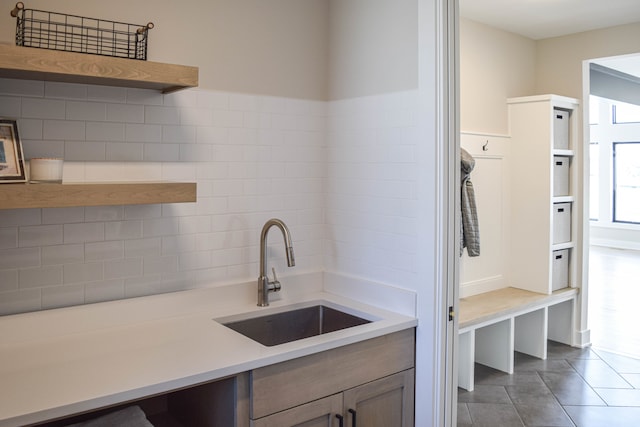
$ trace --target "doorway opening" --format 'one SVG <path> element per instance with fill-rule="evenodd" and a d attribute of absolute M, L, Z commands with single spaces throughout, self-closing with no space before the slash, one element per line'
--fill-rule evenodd
<path fill-rule="evenodd" d="M 585 167 L 590 171 L 585 177 L 585 197 L 588 193 L 589 202 L 585 207 L 588 211 L 589 229 L 587 246 L 589 265 L 588 276 L 589 324 L 591 331 L 591 343 L 595 347 L 640 359 L 640 339 L 634 329 L 640 320 L 640 314 L 634 305 L 640 295 L 637 279 L 640 275 L 640 54 L 588 60 L 589 74 L 585 76 L 585 119 L 589 119 L 585 126 L 588 145 L 585 149 Z"/>

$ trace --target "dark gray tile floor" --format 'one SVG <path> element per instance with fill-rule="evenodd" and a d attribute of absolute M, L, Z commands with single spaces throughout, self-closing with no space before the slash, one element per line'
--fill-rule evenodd
<path fill-rule="evenodd" d="M 607 351 L 592 348 L 580 349 L 549 341 L 547 360 L 542 360 L 519 353 L 515 357 L 514 374 L 510 375 L 478 364 L 475 365 L 475 390 L 471 393 L 459 388 L 458 399 L 458 427 L 530 427 L 640 427 L 640 359 L 618 355 Z"/>

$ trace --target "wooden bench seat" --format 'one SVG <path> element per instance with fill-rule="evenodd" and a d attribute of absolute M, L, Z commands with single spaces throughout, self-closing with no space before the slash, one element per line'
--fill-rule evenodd
<path fill-rule="evenodd" d="M 573 345 L 574 306 L 578 289 L 568 288 L 556 291 L 548 295 L 509 287 L 460 299 L 459 306 L 459 342 L 458 363 L 459 367 L 458 386 L 472 392 L 474 385 L 474 363 L 479 363 L 512 374 L 513 370 L 514 350 L 546 360 L 547 339 Z"/>

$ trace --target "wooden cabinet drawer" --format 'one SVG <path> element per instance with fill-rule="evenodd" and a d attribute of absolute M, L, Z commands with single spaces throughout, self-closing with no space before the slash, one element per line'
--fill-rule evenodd
<path fill-rule="evenodd" d="M 413 328 L 376 338 L 258 369 L 252 371 L 250 382 L 251 418 L 256 419 L 334 394 L 389 375 L 415 367 L 415 332 Z"/>

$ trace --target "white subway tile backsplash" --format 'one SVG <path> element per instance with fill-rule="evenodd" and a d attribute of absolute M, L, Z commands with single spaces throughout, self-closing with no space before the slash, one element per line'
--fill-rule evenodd
<path fill-rule="evenodd" d="M 162 205 L 156 205 L 133 205 L 125 206 L 125 219 L 130 220 L 137 219 L 158 218 L 162 216 Z"/>
<path fill-rule="evenodd" d="M 106 105 L 106 120 L 111 122 L 132 123 L 144 123 L 145 110 L 143 105 L 119 104 L 110 103 Z"/>
<path fill-rule="evenodd" d="M 85 260 L 90 261 L 120 259 L 124 257 L 124 241 L 103 241 L 105 242 L 85 243 Z"/>
<path fill-rule="evenodd" d="M 10 96 L 0 96 L 0 117 L 8 117 L 12 118 L 19 117 L 21 113 L 22 98 L 18 97 Z"/>
<path fill-rule="evenodd" d="M 211 110 L 202 109 L 198 108 L 181 108 L 180 123 L 181 125 L 204 126 L 213 126 L 213 114 Z"/>
<path fill-rule="evenodd" d="M 188 235 L 168 236 L 162 237 L 162 247 L 161 254 L 164 255 L 179 254 L 184 252 L 188 252 L 195 251 L 196 247 L 196 240 L 195 235 Z"/>
<path fill-rule="evenodd" d="M 104 266 L 102 262 L 86 262 L 88 263 L 68 264 L 63 265 L 63 279 L 65 284 L 70 284 L 103 280 L 104 276 L 103 274 Z"/>
<path fill-rule="evenodd" d="M 162 142 L 169 143 L 192 144 L 196 144 L 196 128 L 193 126 L 178 125 L 174 126 L 168 126 L 166 125 L 162 127 Z"/>
<path fill-rule="evenodd" d="M 155 106 L 145 105 L 145 123 L 150 124 L 177 125 L 180 123 L 180 112 L 179 108 L 175 107 L 159 106 Z"/>
<path fill-rule="evenodd" d="M 18 122 L 19 137 L 23 140 L 28 139 L 39 140 L 43 140 L 43 120 L 37 119 L 31 119 L 21 118 Z"/>
<path fill-rule="evenodd" d="M 106 151 L 105 156 L 107 161 L 134 161 L 141 162 L 144 158 L 144 144 L 140 143 L 125 142 L 123 143 L 112 143 L 106 144 Z"/>
<path fill-rule="evenodd" d="M 43 309 L 49 309 L 67 307 L 82 304 L 85 302 L 84 293 L 84 286 L 80 284 L 68 286 L 70 285 L 52 287 L 46 288 L 42 288 L 42 305 Z"/>
<path fill-rule="evenodd" d="M 126 88 L 126 102 L 132 104 L 139 104 L 152 106 L 156 105 L 159 106 L 163 104 L 163 95 L 157 91 L 148 89 Z"/>
<path fill-rule="evenodd" d="M 126 88 L 120 87 L 101 86 L 93 85 L 87 85 L 87 99 L 91 101 L 99 101 L 115 103 L 122 103 L 126 102 L 126 98 L 127 92 Z"/>
<path fill-rule="evenodd" d="M 10 249 L 6 249 L 0 250 L 0 269 L 9 269 L 20 268 L 35 267 L 40 265 L 40 248 L 12 248 Z"/>
<path fill-rule="evenodd" d="M 182 253 L 178 255 L 178 269 L 181 271 L 189 271 L 213 267 L 211 257 L 211 251 L 198 251 L 196 252 L 192 252 Z"/>
<path fill-rule="evenodd" d="M 104 262 L 104 277 L 106 280 L 123 278 L 141 276 L 143 270 L 142 263 L 142 259 L 138 258 L 134 258 L 130 259 L 126 259 L 109 261 Z"/>
<path fill-rule="evenodd" d="M 144 296 L 162 293 L 163 289 L 161 285 L 161 275 L 156 275 L 152 276 L 144 276 L 124 279 L 125 295 L 127 298 Z"/>
<path fill-rule="evenodd" d="M 213 160 L 213 145 L 197 144 L 181 144 L 179 148 L 179 160 L 187 162 L 200 162 L 204 161 L 208 162 Z"/>
<path fill-rule="evenodd" d="M 180 144 L 155 143 L 157 144 L 149 143 L 145 143 L 143 149 L 143 160 L 151 162 L 176 162 L 180 160 Z"/>
<path fill-rule="evenodd" d="M 138 239 L 143 237 L 142 232 L 142 220 L 132 220 L 130 221 L 121 221 L 107 222 L 104 224 L 105 240 L 119 240 Z"/>
<path fill-rule="evenodd" d="M 105 141 L 120 142 L 125 141 L 125 124 L 121 123 L 99 122 L 86 122 L 86 137 L 87 141 Z"/>
<path fill-rule="evenodd" d="M 64 141 L 51 141 L 29 140 L 22 139 L 22 143 L 25 161 L 32 158 L 43 157 L 47 157 L 64 158 L 65 154 L 65 145 Z"/>
<path fill-rule="evenodd" d="M 124 206 L 91 206 L 84 208 L 85 215 L 85 219 L 87 222 L 108 221 L 113 221 L 122 220 L 124 217 Z"/>
<path fill-rule="evenodd" d="M 169 217 L 165 218 L 147 219 L 143 221 L 143 237 L 159 237 L 171 235 L 175 235 L 179 234 L 179 223 L 177 218 Z"/>
<path fill-rule="evenodd" d="M 64 143 L 65 159 L 69 161 L 102 161 L 106 160 L 106 143 L 102 142 L 72 141 L 68 141 Z"/>
<path fill-rule="evenodd" d="M 44 81 L 38 80 L 28 80 L 16 79 L 0 78 L 0 94 L 16 95 L 26 97 L 40 97 L 44 96 Z"/>
<path fill-rule="evenodd" d="M 124 241 L 124 252 L 126 258 L 155 257 L 157 257 L 161 254 L 162 242 L 161 238 L 157 237 L 155 238 L 137 239 Z"/>
<path fill-rule="evenodd" d="M 165 106 L 188 107 L 197 107 L 198 103 L 198 92 L 195 88 L 190 90 L 182 90 L 166 94 L 165 93 L 163 103 Z"/>
<path fill-rule="evenodd" d="M 109 280 L 87 283 L 84 285 L 85 295 L 85 303 L 94 303 L 121 299 L 125 297 L 124 286 L 124 279 L 115 279 L 113 280 Z"/>
<path fill-rule="evenodd" d="M 104 240 L 105 236 L 105 224 L 100 222 L 95 223 L 64 224 L 64 243 L 66 244 L 86 242 L 92 242 Z"/>
<path fill-rule="evenodd" d="M 36 226 L 23 226 L 18 229 L 18 243 L 20 247 L 35 247 L 59 244 L 63 243 L 63 225 L 38 225 Z"/>
<path fill-rule="evenodd" d="M 47 119 L 65 119 L 65 102 L 61 100 L 57 100 L 41 98 L 24 98 L 22 102 L 22 109 L 21 116 L 26 118 Z"/>
<path fill-rule="evenodd" d="M 144 275 L 153 275 L 173 273 L 177 272 L 178 264 L 178 257 L 174 255 L 170 255 L 168 256 L 146 257 L 143 261 L 143 267 Z"/>
<path fill-rule="evenodd" d="M 340 188 L 342 181 L 325 186 L 327 170 L 336 170 L 333 164 L 327 164 L 327 120 L 326 103 L 194 89 L 164 96 L 156 91 L 85 85 L 53 84 L 44 84 L 28 85 L 16 93 L 0 78 L 0 113 L 16 111 L 26 154 L 65 156 L 64 181 L 181 181 L 198 183 L 197 203 L 39 209 L 0 212 L 0 314 L 103 301 L 184 289 L 252 279 L 257 272 L 259 230 L 267 219 L 274 216 L 284 218 L 294 233 L 300 267 L 322 269 L 324 210 L 326 188 Z M 403 181 L 392 175 L 373 179 L 373 184 L 380 184 L 386 197 Z M 368 144 L 363 150 L 336 150 L 338 156 L 347 151 L 357 165 L 373 143 L 359 138 L 356 144 Z M 285 268 L 280 247 L 269 252 L 275 266 Z M 401 145 L 411 145 L 405 134 Z M 365 174 L 374 169 L 357 168 Z M 388 117 L 406 117 L 403 112 Z M 345 147 L 352 141 L 344 135 Z M 380 250 L 370 252 L 379 258 Z"/>
<path fill-rule="evenodd" d="M 18 289 L 18 269 L 14 270 L 0 270 L 0 292 L 14 291 Z M 1 310 L 0 313 L 1 316 Z"/>
<path fill-rule="evenodd" d="M 127 123 L 125 126 L 125 140 L 132 142 L 154 142 L 158 143 L 162 142 L 162 126 L 157 124 L 147 124 Z"/>
<path fill-rule="evenodd" d="M 81 84 L 48 81 L 45 82 L 45 97 L 53 98 L 76 99 L 80 100 L 87 99 L 87 94 L 88 92 L 87 85 Z"/>
<path fill-rule="evenodd" d="M 85 219 L 85 207 L 69 207 L 67 208 L 46 208 L 42 209 L 42 224 L 57 224 L 74 223 L 83 222 Z"/>
<path fill-rule="evenodd" d="M 36 289 L 31 289 L 11 291 L 2 293 L 2 298 L 0 298 L 0 315 L 7 315 L 19 313 L 39 310 L 42 308 L 41 289 L 35 288 Z"/>
<path fill-rule="evenodd" d="M 55 266 L 48 266 L 39 268 L 19 269 L 19 284 L 20 288 L 28 288 L 52 286 L 61 285 L 63 282 L 63 270 L 62 266 L 59 265 Z"/>
<path fill-rule="evenodd" d="M 241 111 L 237 111 L 221 110 L 217 109 L 213 111 L 213 122 L 214 126 L 224 127 L 231 128 L 242 128 L 244 120 L 244 115 Z"/>
<path fill-rule="evenodd" d="M 101 121 L 106 120 L 106 110 L 107 112 L 106 103 L 90 102 L 68 101 L 66 104 L 66 119 L 71 120 Z"/>
<path fill-rule="evenodd" d="M 18 227 L 2 227 L 0 230 L 0 249 L 16 248 L 18 245 Z"/>
<path fill-rule="evenodd" d="M 84 254 L 84 244 L 67 244 L 65 245 L 58 245 L 42 247 L 42 265 L 50 265 L 67 264 L 84 262 L 85 259 Z"/>
<path fill-rule="evenodd" d="M 81 121 L 48 120 L 43 121 L 43 139 L 60 140 L 82 141 L 85 140 L 86 132 L 85 123 Z"/>

